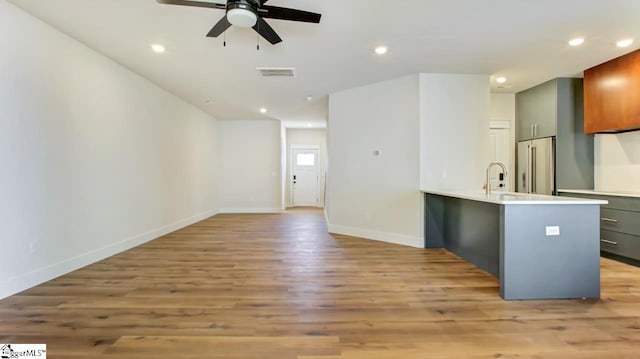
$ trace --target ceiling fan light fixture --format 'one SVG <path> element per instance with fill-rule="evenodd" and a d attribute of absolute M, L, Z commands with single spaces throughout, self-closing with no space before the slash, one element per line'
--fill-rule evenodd
<path fill-rule="evenodd" d="M 257 15 L 253 12 L 247 9 L 241 8 L 230 9 L 227 13 L 227 20 L 233 25 L 238 27 L 247 28 L 253 27 L 257 22 Z"/>
<path fill-rule="evenodd" d="M 261 36 L 274 46 L 283 40 L 265 19 L 272 19 L 313 23 L 320 23 L 322 15 L 317 13 L 296 9 L 265 5 L 268 0 L 226 0 L 225 3 L 215 3 L 210 0 L 156 0 L 159 4 L 175 5 L 225 10 L 225 14 L 211 29 L 206 36 L 216 38 L 223 34 L 232 26 L 244 28 L 252 27 Z M 222 45 L 227 45 L 225 40 Z M 257 48 L 259 51 L 259 42 Z"/>

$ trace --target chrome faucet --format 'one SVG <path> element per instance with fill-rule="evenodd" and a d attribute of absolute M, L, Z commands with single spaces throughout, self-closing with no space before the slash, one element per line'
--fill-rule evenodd
<path fill-rule="evenodd" d="M 487 168 L 486 173 L 485 194 L 488 195 L 492 194 L 491 193 L 490 180 L 490 172 L 493 166 L 500 166 L 505 177 L 507 176 L 507 172 L 506 167 L 503 163 L 497 161 L 491 162 Z"/>

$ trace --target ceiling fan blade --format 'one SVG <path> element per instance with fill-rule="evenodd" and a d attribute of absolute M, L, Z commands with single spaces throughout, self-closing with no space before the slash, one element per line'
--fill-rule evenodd
<path fill-rule="evenodd" d="M 257 23 L 252 28 L 257 32 L 264 38 L 272 44 L 276 44 L 283 41 L 282 40 L 272 27 L 261 17 L 258 17 Z"/>
<path fill-rule="evenodd" d="M 217 37 L 227 30 L 231 25 L 227 19 L 226 14 L 224 17 L 220 19 L 218 23 L 211 29 L 207 35 L 207 37 Z"/>
<path fill-rule="evenodd" d="M 186 0 L 156 0 L 159 4 L 177 5 L 197 7 L 211 8 L 218 9 L 226 9 L 226 4 L 213 3 L 200 1 Z"/>
<path fill-rule="evenodd" d="M 272 6 L 265 5 L 260 7 L 260 16 L 266 18 L 270 18 L 274 19 L 295 21 L 315 23 L 319 23 L 321 18 L 321 14 L 314 13 L 301 10 Z"/>

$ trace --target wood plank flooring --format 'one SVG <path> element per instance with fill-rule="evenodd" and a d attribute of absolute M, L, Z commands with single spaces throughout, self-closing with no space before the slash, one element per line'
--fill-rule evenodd
<path fill-rule="evenodd" d="M 451 254 L 440 250 L 422 250 L 344 236 L 328 235 L 321 210 L 294 210 L 281 215 L 220 215 L 0 301 L 0 343 L 47 343 L 49 358 L 228 358 L 328 359 L 467 358 L 561 358 L 565 359 L 640 358 L 640 268 L 602 258 L 602 300 L 504 301 L 499 297 L 496 279 Z"/>

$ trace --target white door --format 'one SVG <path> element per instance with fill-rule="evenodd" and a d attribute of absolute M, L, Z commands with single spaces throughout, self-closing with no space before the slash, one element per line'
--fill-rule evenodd
<path fill-rule="evenodd" d="M 515 173 L 509 168 L 511 162 L 509 144 L 510 128 L 492 128 L 490 131 L 490 144 L 492 160 L 502 162 L 507 168 L 508 175 L 501 181 L 500 178 L 501 168 L 497 166 L 493 167 L 490 174 L 490 181 L 492 190 L 506 191 L 510 188 L 509 185 L 511 178 Z"/>
<path fill-rule="evenodd" d="M 292 149 L 292 203 L 294 207 L 299 206 L 318 206 L 319 161 L 319 150 L 315 149 Z"/>

